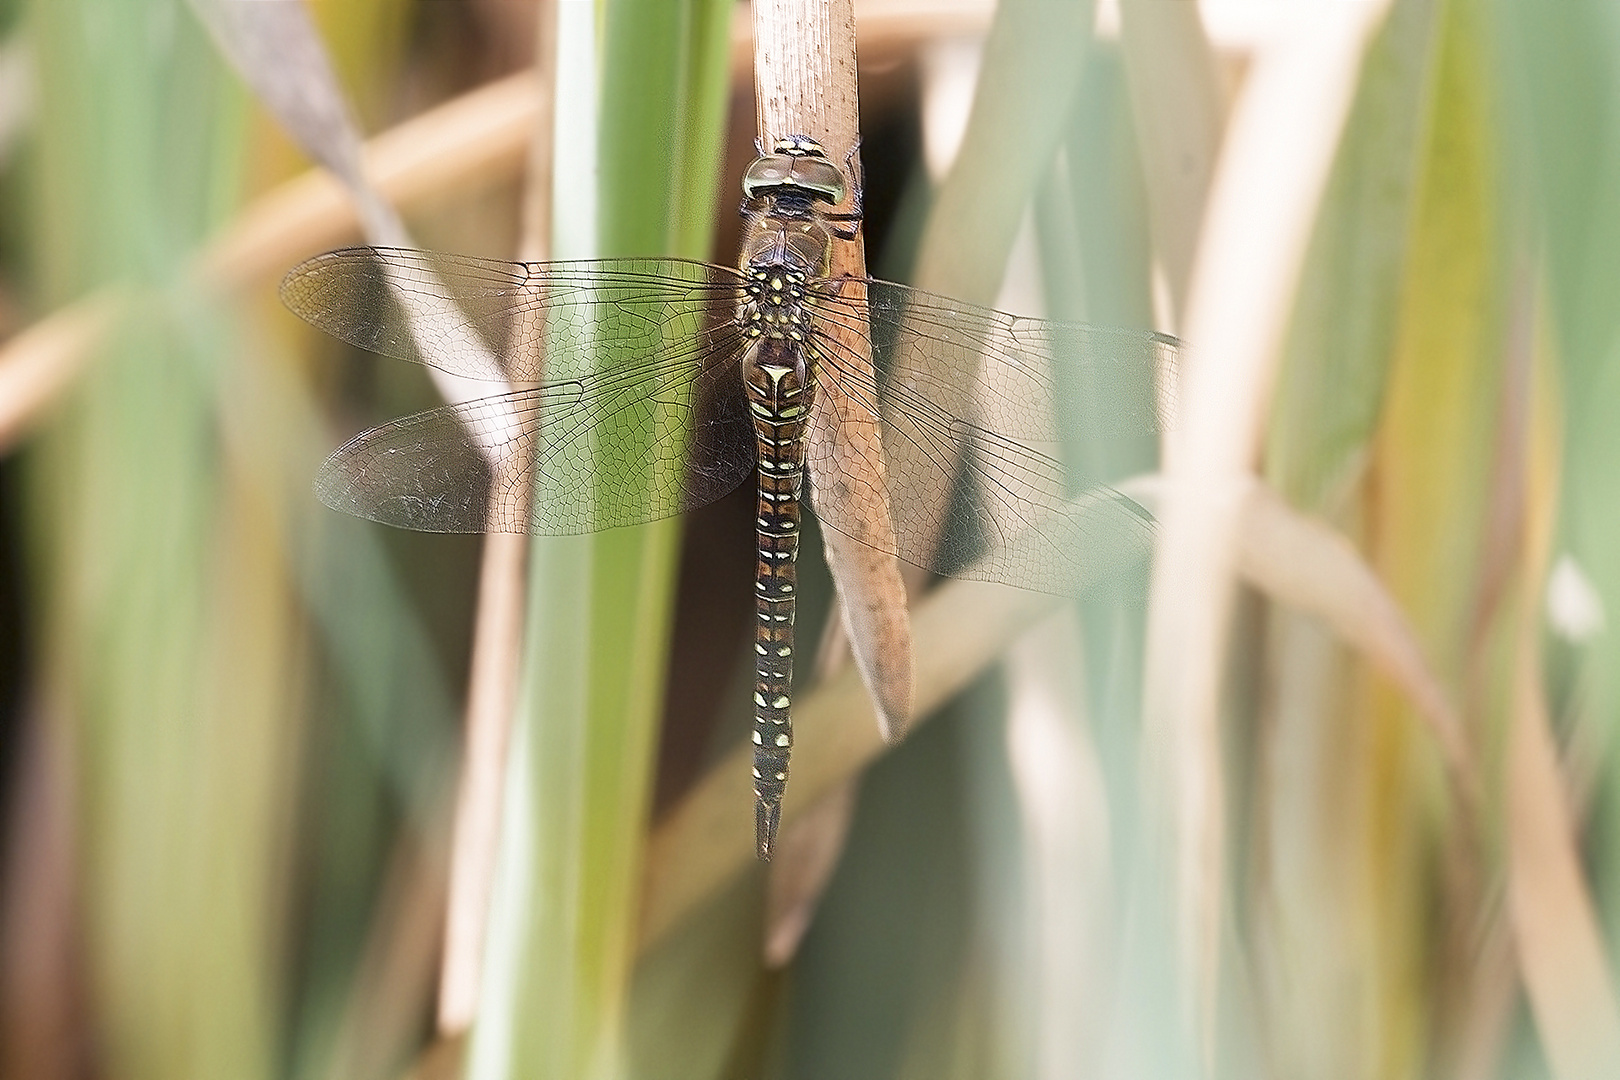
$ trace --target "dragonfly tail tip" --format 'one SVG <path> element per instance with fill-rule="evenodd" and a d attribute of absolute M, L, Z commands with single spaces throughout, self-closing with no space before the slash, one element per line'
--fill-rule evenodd
<path fill-rule="evenodd" d="M 756 847 L 759 861 L 770 861 L 780 821 L 781 805 L 780 800 L 771 800 L 759 799 L 756 803 Z"/>

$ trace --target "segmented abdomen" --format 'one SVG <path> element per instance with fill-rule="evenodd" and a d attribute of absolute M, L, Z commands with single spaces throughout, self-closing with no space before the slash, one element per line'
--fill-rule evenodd
<path fill-rule="evenodd" d="M 754 770 L 756 801 L 756 841 L 760 858 L 769 858 L 779 822 L 792 744 L 790 705 L 792 687 L 797 554 L 800 519 L 799 505 L 804 463 L 804 435 L 812 391 L 802 353 L 802 342 L 776 338 L 762 339 L 746 365 L 745 380 L 758 446 L 759 491 L 757 516 L 758 552 L 756 579 Z"/>

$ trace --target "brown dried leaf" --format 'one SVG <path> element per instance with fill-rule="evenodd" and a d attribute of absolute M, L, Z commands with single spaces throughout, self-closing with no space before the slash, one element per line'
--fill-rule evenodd
<path fill-rule="evenodd" d="M 477 1015 L 489 911 L 495 875 L 508 754 L 522 660 L 529 539 L 523 534 L 491 533 L 484 539 L 466 716 L 466 746 L 458 788 L 445 922 L 445 939 L 438 997 L 437 1023 L 440 1037 L 458 1036 L 470 1029 Z M 550 77 L 535 80 L 537 107 L 530 142 L 519 258 L 541 262 L 549 255 L 552 205 L 552 138 L 555 96 Z M 555 75 L 556 8 L 546 1 L 534 15 L 536 70 Z M 512 463 L 492 492 L 522 486 L 526 502 L 530 497 L 530 473 Z M 533 370 L 542 369 L 537 355 Z"/>
<path fill-rule="evenodd" d="M 814 501 L 839 500 L 841 505 L 871 506 L 873 512 L 863 521 L 864 535 L 850 539 L 830 529 L 823 532 L 824 545 L 842 605 L 843 619 L 857 663 L 878 705 L 879 723 L 887 739 L 898 738 L 910 719 L 912 693 L 911 640 L 897 559 L 884 553 L 896 549 L 886 502 L 846 498 L 847 484 L 887 497 L 877 420 L 840 396 L 838 385 L 830 379 L 817 387 L 823 400 L 811 414 L 808 455 Z M 804 134 L 818 140 L 835 162 L 852 161 L 858 142 L 854 12 L 849 0 L 807 5 L 789 0 L 762 0 L 754 5 L 755 73 L 760 141 L 766 145 L 783 135 Z M 835 243 L 831 275 L 859 281 L 867 276 L 863 245 L 858 240 Z M 841 343 L 851 355 L 871 364 L 869 341 L 853 331 Z M 844 204 L 834 210 L 848 210 L 853 204 L 854 184 Z M 844 418 L 834 438 L 831 418 Z M 817 467 L 828 460 L 839 464 L 833 471 Z"/>
<path fill-rule="evenodd" d="M 366 233 L 373 243 L 386 246 L 408 246 L 407 234 L 395 211 L 372 188 L 362 172 L 359 130 L 307 8 L 303 3 L 246 3 L 227 0 L 189 0 L 194 11 L 209 30 L 217 46 L 297 144 L 341 180 L 358 203 Z"/>
<path fill-rule="evenodd" d="M 807 455 L 814 499 L 819 506 L 828 498 L 871 509 L 857 538 L 824 528 L 823 545 L 836 588 L 845 642 L 830 634 L 823 643 L 820 665 L 824 676 L 835 668 L 847 642 L 875 706 L 877 724 L 885 742 L 897 740 L 910 722 L 914 694 L 911 627 L 897 559 L 886 553 L 895 549 L 877 419 L 842 396 L 840 383 L 828 379 L 817 388 L 820 399 L 810 418 Z M 804 134 L 817 139 L 836 163 L 854 162 L 859 140 L 853 3 L 847 0 L 807 5 L 789 0 L 760 0 L 754 4 L 754 59 L 759 138 L 764 146 L 785 135 Z M 780 967 L 791 958 L 841 853 L 856 790 L 853 775 L 835 796 L 821 801 L 811 820 L 789 825 L 783 832 L 771 874 L 765 938 L 766 962 Z M 864 248 L 858 233 L 852 241 L 834 243 L 830 274 L 860 282 L 866 275 Z M 868 337 L 840 325 L 845 353 L 871 367 Z M 879 497 L 851 501 L 842 489 L 850 482 Z M 856 169 L 845 203 L 834 210 L 851 210 L 860 173 Z M 801 784 L 803 751 L 801 747 L 793 778 Z M 821 469 L 823 462 L 838 462 L 836 469 Z"/>
<path fill-rule="evenodd" d="M 913 696 L 912 642 L 906 604 L 906 592 L 895 556 L 886 553 L 896 547 L 886 501 L 876 504 L 844 494 L 850 482 L 859 482 L 865 491 L 887 492 L 876 421 L 860 409 L 844 406 L 845 421 L 835 437 L 826 431 L 830 410 L 817 410 L 810 421 L 810 462 L 837 461 L 839 466 L 826 472 L 813 471 L 813 496 L 818 505 L 825 500 L 841 500 L 841 505 L 872 506 L 874 512 L 863 524 L 867 530 L 863 538 L 852 538 L 837 530 L 823 529 L 824 551 L 838 592 L 842 620 L 856 663 L 875 700 L 879 725 L 885 741 L 897 741 L 911 721 Z M 847 417 L 866 417 L 869 429 L 857 433 Z"/>

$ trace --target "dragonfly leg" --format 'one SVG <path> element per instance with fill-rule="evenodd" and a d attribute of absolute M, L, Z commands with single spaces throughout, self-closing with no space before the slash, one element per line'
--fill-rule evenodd
<path fill-rule="evenodd" d="M 858 136 L 845 157 L 845 172 L 850 184 L 851 198 L 851 208 L 847 211 L 823 214 L 823 220 L 833 224 L 833 232 L 839 239 L 850 241 L 856 239 L 864 213 L 864 179 L 858 156 L 861 143 Z"/>

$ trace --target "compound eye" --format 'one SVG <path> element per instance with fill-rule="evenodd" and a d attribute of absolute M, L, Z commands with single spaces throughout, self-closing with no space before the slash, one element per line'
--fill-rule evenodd
<path fill-rule="evenodd" d="M 786 156 L 773 154 L 757 158 L 748 166 L 743 178 L 743 187 L 745 195 L 750 198 L 754 198 L 762 191 L 770 188 L 779 187 L 791 182 L 794 163 L 793 159 Z"/>
<path fill-rule="evenodd" d="M 843 200 L 846 189 L 844 177 L 840 169 L 824 158 L 810 157 L 798 159 L 794 171 L 794 183 L 816 197 L 835 205 Z"/>

